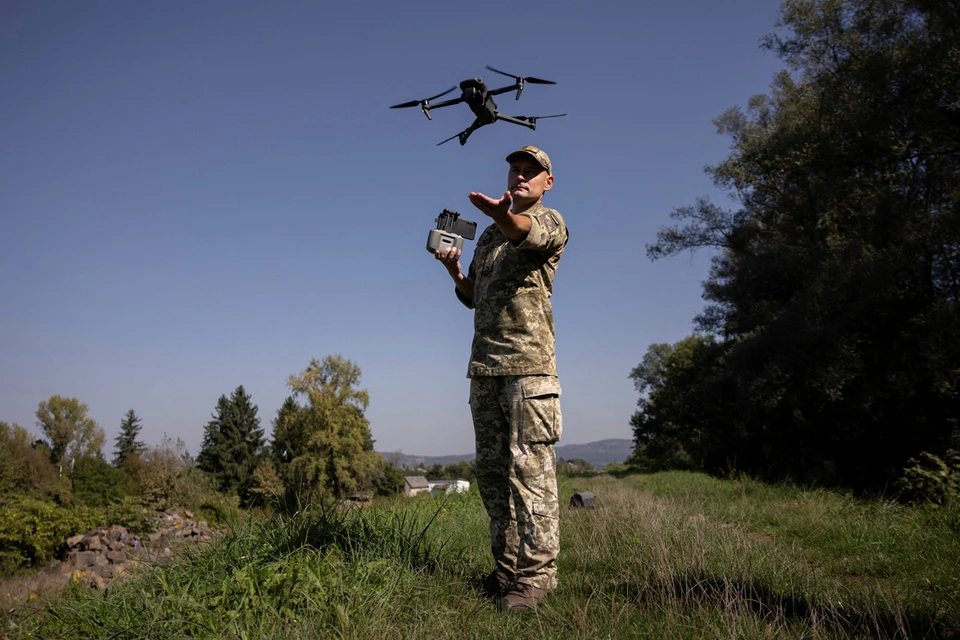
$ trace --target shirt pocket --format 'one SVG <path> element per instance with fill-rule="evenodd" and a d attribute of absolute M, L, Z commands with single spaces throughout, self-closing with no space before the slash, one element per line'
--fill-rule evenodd
<path fill-rule="evenodd" d="M 562 434 L 562 418 L 559 399 L 561 389 L 558 379 L 553 376 L 528 376 L 519 381 L 523 397 L 521 416 L 521 440 L 526 444 L 551 444 L 557 442 Z"/>

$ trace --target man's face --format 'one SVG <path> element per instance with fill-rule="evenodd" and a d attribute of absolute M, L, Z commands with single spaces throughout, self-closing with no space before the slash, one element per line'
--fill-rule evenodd
<path fill-rule="evenodd" d="M 534 204 L 543 196 L 544 192 L 552 188 L 554 177 L 548 174 L 544 168 L 531 157 L 524 155 L 519 155 L 511 161 L 508 176 L 508 189 L 513 199 L 515 210 L 521 210 Z"/>

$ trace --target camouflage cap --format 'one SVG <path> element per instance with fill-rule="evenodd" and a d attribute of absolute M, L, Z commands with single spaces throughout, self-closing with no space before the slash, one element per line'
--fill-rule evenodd
<path fill-rule="evenodd" d="M 537 147 L 530 145 L 523 147 L 520 149 L 511 153 L 506 157 L 506 161 L 509 162 L 518 155 L 523 154 L 531 157 L 547 171 L 548 175 L 552 175 L 552 167 L 551 162 L 547 153 Z"/>

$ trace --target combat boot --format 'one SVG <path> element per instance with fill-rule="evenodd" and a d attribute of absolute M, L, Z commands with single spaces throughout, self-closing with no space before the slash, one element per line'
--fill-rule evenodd
<path fill-rule="evenodd" d="M 488 575 L 484 577 L 479 586 L 484 593 L 488 596 L 499 600 L 516 584 L 516 579 L 505 577 L 496 570 L 492 570 Z"/>
<path fill-rule="evenodd" d="M 548 591 L 524 582 L 519 582 L 508 591 L 499 601 L 498 605 L 500 610 L 504 612 L 517 613 L 534 610 L 543 599 L 548 595 Z"/>

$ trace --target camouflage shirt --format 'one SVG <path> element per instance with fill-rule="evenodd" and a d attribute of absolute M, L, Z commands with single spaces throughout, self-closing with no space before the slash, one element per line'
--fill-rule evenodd
<path fill-rule="evenodd" d="M 544 208 L 539 202 L 522 214 L 531 217 L 532 225 L 527 237 L 519 244 L 512 243 L 494 223 L 488 226 L 479 238 L 467 275 L 475 284 L 472 304 L 457 291 L 458 298 L 468 307 L 475 309 L 474 323 L 475 331 L 467 376 L 557 375 L 554 325 L 551 300 L 553 279 L 560 259 L 568 240 L 568 231 L 560 214 L 552 209 Z"/>

